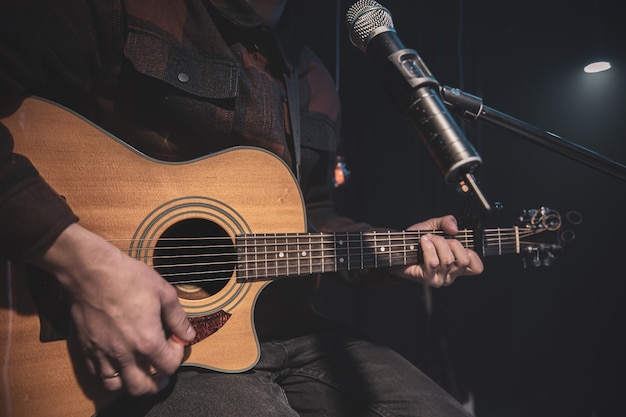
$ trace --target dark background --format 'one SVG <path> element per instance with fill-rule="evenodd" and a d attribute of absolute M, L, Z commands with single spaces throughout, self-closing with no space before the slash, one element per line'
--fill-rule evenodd
<path fill-rule="evenodd" d="M 520 255 L 484 259 L 486 270 L 481 276 L 460 278 L 452 287 L 431 290 L 407 281 L 378 291 L 352 291 L 325 280 L 319 308 L 393 346 L 464 402 L 472 395 L 476 416 L 626 416 L 625 352 L 626 246 L 621 235 L 625 230 L 626 182 L 481 121 L 459 122 L 484 161 L 476 176 L 488 200 L 504 207 L 485 218 L 488 226 L 511 227 L 519 210 L 546 206 L 563 214 L 573 209 L 583 214 L 583 223 L 575 227 L 562 226 L 577 233 L 550 267 L 524 268 Z M 482 98 L 485 105 L 621 163 L 626 163 L 626 55 L 622 41 L 626 38 L 616 1 L 529 0 L 521 2 L 442 0 L 384 0 L 403 43 L 417 51 L 441 85 L 455 87 Z M 337 190 L 338 209 L 358 220 L 401 229 L 424 218 L 450 213 L 463 216 L 468 198 L 453 185 L 446 184 L 415 131 L 391 103 L 365 55 L 349 44 L 343 16 L 353 1 L 294 0 L 301 18 L 300 29 L 337 79 L 344 110 L 342 153 L 352 174 L 348 183 Z M 604 74 L 583 74 L 582 66 L 597 58 L 609 59 L 614 67 Z"/>

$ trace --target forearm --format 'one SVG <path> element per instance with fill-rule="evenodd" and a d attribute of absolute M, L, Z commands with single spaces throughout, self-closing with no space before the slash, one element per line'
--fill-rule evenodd
<path fill-rule="evenodd" d="M 78 220 L 76 216 L 61 197 L 46 184 L 26 158 L 16 155 L 3 158 L 0 168 L 0 256 L 15 260 L 24 260 L 45 249 L 67 227 Z"/>

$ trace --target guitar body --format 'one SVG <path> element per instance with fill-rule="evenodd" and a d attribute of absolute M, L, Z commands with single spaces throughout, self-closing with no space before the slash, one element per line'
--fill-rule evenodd
<path fill-rule="evenodd" d="M 232 243 L 238 234 L 301 232 L 305 230 L 306 220 L 301 192 L 289 168 L 272 153 L 253 148 L 236 148 L 186 163 L 167 163 L 152 159 L 138 152 L 79 116 L 57 105 L 35 98 L 28 98 L 13 116 L 2 120 L 15 138 L 15 152 L 26 155 L 55 190 L 65 198 L 80 218 L 80 224 L 107 239 L 131 256 L 152 265 L 160 243 L 168 239 L 194 238 L 216 233 L 225 243 Z M 40 341 L 41 314 L 32 297 L 24 267 L 4 260 L 1 265 L 0 354 L 3 359 L 3 372 L 0 414 L 10 416 L 90 416 L 112 397 L 82 367 L 83 360 L 68 340 Z M 238 279 L 233 253 L 219 282 L 208 287 L 193 283 L 175 283 L 181 304 L 204 337 L 192 346 L 183 366 L 196 366 L 224 372 L 239 372 L 252 368 L 258 359 L 259 349 L 254 327 L 253 311 L 256 299 L 267 281 Z"/>

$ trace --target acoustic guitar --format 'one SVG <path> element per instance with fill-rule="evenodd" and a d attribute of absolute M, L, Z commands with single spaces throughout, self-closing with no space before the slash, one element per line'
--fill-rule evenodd
<path fill-rule="evenodd" d="M 26 99 L 14 115 L 1 120 L 15 138 L 15 152 L 26 155 L 50 184 L 71 204 L 84 227 L 96 232 L 130 256 L 151 265 L 178 290 L 179 298 L 198 334 L 182 366 L 200 367 L 221 372 L 242 372 L 254 366 L 259 357 L 259 345 L 254 327 L 254 304 L 261 290 L 274 279 L 344 270 L 387 267 L 417 262 L 420 256 L 419 239 L 424 234 L 440 231 L 404 231 L 349 233 L 307 233 L 303 197 L 294 176 L 284 162 L 265 150 L 247 147 L 235 148 L 185 163 L 164 162 L 150 158 L 70 110 L 48 101 L 33 97 Z M 22 417 L 83 417 L 93 415 L 116 396 L 102 388 L 101 381 L 88 373 L 72 339 L 65 295 L 52 277 L 27 266 L 0 260 L 0 357 L 2 361 L 0 415 Z M 524 252 L 537 259 L 539 253 L 552 255 L 561 248 L 560 236 L 554 242 L 540 243 L 536 237 L 545 232 L 560 232 L 561 216 L 551 209 L 528 210 L 521 225 L 503 229 L 463 230 L 454 237 L 484 256 Z"/>

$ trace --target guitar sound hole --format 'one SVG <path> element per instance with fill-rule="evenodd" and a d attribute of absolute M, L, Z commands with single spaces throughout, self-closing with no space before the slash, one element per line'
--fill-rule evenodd
<path fill-rule="evenodd" d="M 180 296 L 187 298 L 197 298 L 215 294 L 224 287 L 232 275 L 237 261 L 237 256 L 232 240 L 224 230 L 213 222 L 203 219 L 186 219 L 172 226 L 163 233 L 155 247 L 153 263 L 156 270 L 166 279 L 177 287 Z"/>

